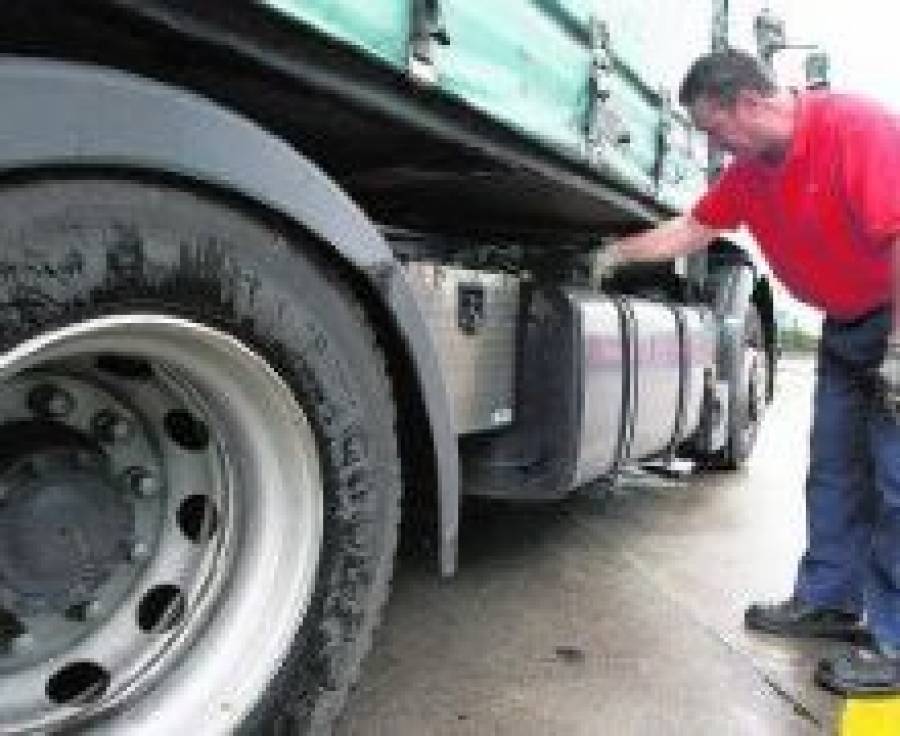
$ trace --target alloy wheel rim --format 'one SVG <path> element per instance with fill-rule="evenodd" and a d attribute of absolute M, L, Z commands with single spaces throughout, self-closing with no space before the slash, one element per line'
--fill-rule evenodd
<path fill-rule="evenodd" d="M 227 731 L 247 716 L 284 659 L 310 599 L 322 536 L 322 482 L 313 430 L 288 386 L 260 356 L 226 333 L 193 322 L 160 315 L 131 314 L 88 321 L 43 335 L 14 349 L 0 359 L 0 432 L 21 437 L 0 465 L 0 524 L 16 544 L 0 545 L 0 732 L 48 729 L 87 721 L 120 733 L 142 722 L 142 712 L 160 728 L 171 726 Z M 241 668 L 247 646 L 255 653 L 255 662 Z M 116 715 L 123 707 L 131 712 L 127 720 Z"/>

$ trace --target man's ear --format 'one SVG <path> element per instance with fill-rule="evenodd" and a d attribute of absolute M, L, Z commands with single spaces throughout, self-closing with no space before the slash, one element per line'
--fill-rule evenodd
<path fill-rule="evenodd" d="M 746 89 L 740 89 L 737 94 L 734 107 L 735 111 L 752 112 L 758 108 L 762 99 L 760 94 L 754 90 Z"/>
<path fill-rule="evenodd" d="M 700 96 L 689 108 L 692 118 L 697 126 L 702 128 L 704 123 L 718 116 L 723 109 L 723 104 L 718 100 L 714 98 L 705 96 Z"/>

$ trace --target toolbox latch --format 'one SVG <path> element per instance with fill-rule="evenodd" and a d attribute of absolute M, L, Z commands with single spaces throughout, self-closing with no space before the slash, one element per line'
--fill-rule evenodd
<path fill-rule="evenodd" d="M 468 334 L 476 334 L 482 326 L 485 320 L 485 291 L 483 285 L 476 283 L 459 283 L 457 294 L 457 323 L 460 330 Z"/>

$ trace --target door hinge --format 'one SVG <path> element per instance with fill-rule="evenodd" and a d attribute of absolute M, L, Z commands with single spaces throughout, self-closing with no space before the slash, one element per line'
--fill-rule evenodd
<path fill-rule="evenodd" d="M 412 12 L 409 49 L 409 70 L 412 78 L 421 83 L 434 84 L 437 80 L 437 73 L 434 50 L 436 45 L 448 45 L 450 41 L 443 18 L 440 0 L 413 0 L 410 7 Z"/>
<path fill-rule="evenodd" d="M 615 73 L 615 64 L 608 24 L 595 16 L 591 16 L 589 24 L 589 38 L 591 57 L 586 135 L 589 158 L 595 161 L 607 147 L 624 147 L 631 143 L 631 135 L 623 116 L 614 106 L 613 83 Z"/>
<path fill-rule="evenodd" d="M 656 141 L 656 151 L 653 172 L 653 176 L 656 187 L 659 188 L 665 175 L 669 157 L 672 147 L 672 136 L 674 112 L 671 94 L 668 89 L 662 88 L 658 92 L 660 101 Z"/>

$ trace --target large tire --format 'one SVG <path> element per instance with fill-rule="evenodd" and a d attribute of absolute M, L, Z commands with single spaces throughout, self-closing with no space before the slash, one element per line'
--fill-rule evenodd
<path fill-rule="evenodd" d="M 729 470 L 737 470 L 743 467 L 751 455 L 756 443 L 761 423 L 767 404 L 770 360 L 766 345 L 764 328 L 760 314 L 755 305 L 750 305 L 746 313 L 737 359 L 737 371 L 733 377 L 729 406 L 728 443 L 718 458 L 718 467 Z"/>
<path fill-rule="evenodd" d="M 18 544 L 0 544 L 0 732 L 73 730 L 120 734 L 319 733 L 329 729 L 360 666 L 389 587 L 399 522 L 400 470 L 390 386 L 376 340 L 349 292 L 329 273 L 304 235 L 243 211 L 233 202 L 155 184 L 97 179 L 20 182 L 0 191 L 0 533 Z"/>

